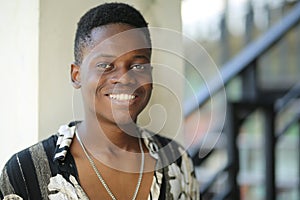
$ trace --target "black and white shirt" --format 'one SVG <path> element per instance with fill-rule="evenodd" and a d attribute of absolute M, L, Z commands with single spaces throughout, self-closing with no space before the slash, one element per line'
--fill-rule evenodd
<path fill-rule="evenodd" d="M 70 124 L 61 126 L 58 133 L 14 155 L 6 164 L 1 174 L 0 181 L 0 198 L 7 200 L 24 199 L 39 200 L 43 199 L 58 200 L 87 200 L 88 198 L 86 194 L 80 185 L 79 179 L 74 159 L 70 152 L 70 146 L 75 134 L 75 122 Z M 143 141 L 152 157 L 157 160 L 150 192 L 147 200 L 174 200 L 172 199 L 196 200 L 200 198 L 199 191 L 199 186 L 196 179 L 192 162 L 188 155 L 183 148 L 175 142 L 146 130 L 140 129 L 141 134 Z"/>

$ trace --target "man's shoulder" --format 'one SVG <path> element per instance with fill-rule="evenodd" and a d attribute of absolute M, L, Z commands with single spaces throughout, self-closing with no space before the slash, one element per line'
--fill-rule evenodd
<path fill-rule="evenodd" d="M 22 161 L 31 160 L 36 156 L 44 156 L 49 157 L 54 152 L 55 148 L 56 141 L 57 139 L 57 135 L 51 135 L 51 136 L 28 147 L 12 155 L 10 159 L 7 161 L 6 165 L 9 167 L 17 166 L 23 163 L 22 162 Z"/>
<path fill-rule="evenodd" d="M 152 132 L 153 131 L 146 130 L 150 136 L 149 138 L 151 139 L 159 145 L 159 148 L 164 148 L 166 146 L 170 145 L 174 148 L 179 148 L 183 149 L 184 147 L 175 140 L 163 135 Z"/>
<path fill-rule="evenodd" d="M 149 134 L 148 133 L 149 137 L 148 138 L 150 146 L 155 146 L 154 148 L 152 147 L 149 149 L 156 149 L 156 151 L 159 155 L 159 156 L 162 160 L 162 164 L 165 165 L 175 162 L 177 162 L 179 164 L 181 162 L 181 158 L 183 154 L 186 154 L 185 148 L 183 146 L 173 139 L 170 138 L 159 134 L 156 134 L 148 130 L 146 130 Z"/>
<path fill-rule="evenodd" d="M 8 160 L 1 173 L 0 180 L 0 191 L 5 195 L 13 194 L 17 194 L 25 198 L 28 194 L 28 190 L 33 191 L 32 195 L 33 199 L 40 199 L 40 185 L 45 179 L 47 182 L 51 175 L 51 167 L 52 159 L 55 148 L 55 142 L 57 139 L 57 135 L 53 135 L 48 138 L 35 144 L 16 153 Z M 43 178 L 46 176 L 48 178 Z"/>

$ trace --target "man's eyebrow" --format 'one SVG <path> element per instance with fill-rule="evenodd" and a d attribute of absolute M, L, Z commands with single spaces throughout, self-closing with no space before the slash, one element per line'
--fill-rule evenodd
<path fill-rule="evenodd" d="M 150 60 L 150 57 L 145 55 L 141 55 L 143 54 L 139 55 L 135 55 L 134 58 L 137 59 L 145 59 Z"/>
<path fill-rule="evenodd" d="M 102 53 L 95 55 L 94 58 L 105 58 L 116 59 L 120 56 L 110 54 Z M 142 54 L 136 54 L 138 55 L 134 55 L 133 58 L 136 59 L 145 59 L 149 61 L 150 61 L 150 56 Z"/>
<path fill-rule="evenodd" d="M 108 54 L 100 53 L 102 54 L 98 54 L 97 57 L 106 57 L 111 58 L 115 58 L 118 56 Z"/>

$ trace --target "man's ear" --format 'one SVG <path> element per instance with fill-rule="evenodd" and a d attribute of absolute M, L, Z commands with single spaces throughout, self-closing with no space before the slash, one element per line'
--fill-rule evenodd
<path fill-rule="evenodd" d="M 81 86 L 80 71 L 80 67 L 77 65 L 73 63 L 72 65 L 71 63 L 71 78 L 72 84 L 74 88 L 79 89 Z"/>

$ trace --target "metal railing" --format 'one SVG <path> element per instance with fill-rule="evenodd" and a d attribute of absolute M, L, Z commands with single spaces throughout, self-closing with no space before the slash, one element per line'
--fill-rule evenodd
<path fill-rule="evenodd" d="M 231 60 L 224 65 L 220 69 L 220 74 L 223 80 L 223 84 L 218 81 L 212 80 L 207 84 L 210 86 L 210 92 L 205 88 L 199 91 L 196 96 L 198 97 L 196 103 L 191 103 L 195 101 L 186 101 L 184 109 L 184 116 L 186 117 L 190 115 L 194 111 L 205 104 L 209 100 L 211 96 L 216 94 L 220 90 L 235 77 L 239 75 L 250 66 L 254 63 L 256 63 L 259 58 L 275 45 L 294 27 L 299 23 L 300 19 L 300 5 L 298 2 L 294 9 L 286 16 L 257 40 L 251 43 Z"/>
<path fill-rule="evenodd" d="M 187 117 L 204 105 L 209 99 L 219 91 L 233 79 L 238 76 L 242 77 L 243 88 L 251 89 L 252 93 L 244 93 L 240 101 L 234 102 L 228 102 L 227 119 L 225 132 L 227 135 L 227 149 L 228 161 L 216 174 L 212 176 L 210 180 L 203 184 L 201 188 L 201 194 L 205 195 L 213 185 L 221 174 L 228 173 L 228 187 L 222 192 L 216 195 L 213 199 L 227 199 L 236 200 L 240 199 L 240 192 L 237 178 L 239 171 L 239 152 L 237 144 L 237 137 L 239 133 L 239 129 L 247 117 L 255 110 L 261 109 L 265 120 L 264 133 L 264 139 L 265 145 L 264 150 L 266 159 L 265 164 L 265 192 L 267 200 L 276 200 L 275 149 L 277 140 L 288 130 L 290 126 L 296 123 L 300 126 L 299 119 L 300 115 L 296 115 L 282 130 L 276 133 L 275 118 L 290 100 L 300 96 L 300 90 L 298 86 L 289 91 L 281 91 L 280 95 L 270 95 L 270 98 L 258 98 L 266 92 L 257 87 L 256 79 L 257 71 L 256 71 L 258 60 L 282 39 L 286 36 L 287 33 L 299 24 L 300 20 L 300 2 L 295 5 L 291 11 L 257 40 L 251 43 L 236 56 L 220 68 L 220 72 L 224 85 L 218 81 L 212 80 L 208 83 L 210 91 L 206 88 L 197 92 L 197 105 L 187 101 L 185 105 L 185 110 L 184 115 Z M 195 165 L 200 164 L 209 156 L 199 159 L 198 154 L 200 147 L 197 151 L 193 150 L 193 158 Z"/>

